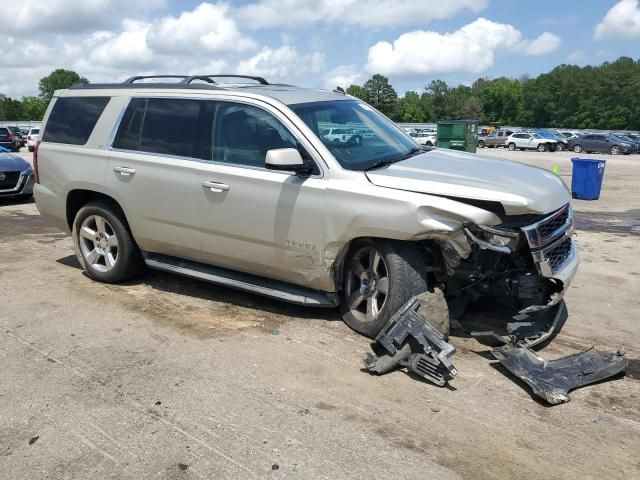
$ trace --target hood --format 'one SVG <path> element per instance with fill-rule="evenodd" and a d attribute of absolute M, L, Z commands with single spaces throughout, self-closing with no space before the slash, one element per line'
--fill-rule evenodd
<path fill-rule="evenodd" d="M 19 171 L 23 171 L 29 167 L 29 163 L 20 156 L 15 154 L 9 153 L 0 153 L 0 172 Z"/>
<path fill-rule="evenodd" d="M 507 215 L 536 214 L 547 214 L 569 203 L 571 196 L 563 181 L 552 172 L 511 161 L 486 157 L 468 153 L 444 149 L 436 149 L 394 164 L 382 169 L 366 172 L 368 179 L 374 184 L 378 186 L 455 198 L 497 202 L 501 203 Z"/>

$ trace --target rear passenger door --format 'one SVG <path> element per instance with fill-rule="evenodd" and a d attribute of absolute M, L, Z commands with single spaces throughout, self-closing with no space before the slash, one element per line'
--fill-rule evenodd
<path fill-rule="evenodd" d="M 198 260 L 200 252 L 199 220 L 195 207 L 195 198 L 198 188 L 197 165 L 210 158 L 213 102 L 199 99 L 149 98 L 132 98 L 123 116 L 111 147 L 107 172 L 107 184 L 123 207 L 135 238 L 141 249 L 146 251 L 189 258 Z"/>
<path fill-rule="evenodd" d="M 304 138 L 294 136 L 295 126 L 283 115 L 260 103 L 216 102 L 215 112 L 212 162 L 197 165 L 196 205 L 202 234 L 202 249 L 208 263 L 318 289 L 329 288 L 326 282 L 328 275 L 321 258 L 324 222 L 324 181 L 318 168 L 312 176 L 297 176 L 292 173 L 267 170 L 264 165 L 267 150 L 282 148 L 298 148 L 312 162 L 309 146 Z"/>

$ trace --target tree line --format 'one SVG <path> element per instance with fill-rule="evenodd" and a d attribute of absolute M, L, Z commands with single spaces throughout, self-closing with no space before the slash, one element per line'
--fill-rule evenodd
<path fill-rule="evenodd" d="M 471 86 L 461 85 L 452 88 L 443 80 L 432 80 L 421 94 L 409 90 L 401 99 L 387 78 L 378 74 L 374 75 L 362 85 L 350 85 L 346 92 L 371 104 L 395 121 L 412 123 L 433 122 L 450 119 L 476 119 L 483 123 L 497 122 L 503 125 L 514 125 L 526 127 L 551 127 L 640 130 L 640 62 L 627 57 L 622 57 L 613 62 L 606 62 L 598 66 L 561 65 L 548 72 L 534 78 L 524 75 L 517 79 L 502 77 L 493 79 L 479 78 Z"/>
<path fill-rule="evenodd" d="M 67 88 L 76 83 L 88 83 L 87 79 L 70 70 L 58 69 L 39 80 L 39 95 L 35 96 L 26 96 L 19 99 L 13 99 L 0 92 L 0 121 L 38 121 L 42 120 L 47 107 L 55 91 L 55 90 Z"/>
<path fill-rule="evenodd" d="M 352 85 L 347 88 L 347 93 L 362 99 L 398 122 L 420 123 L 451 119 L 475 119 L 486 124 L 490 122 L 527 127 L 551 127 L 640 130 L 640 62 L 626 56 L 612 62 L 606 62 L 598 66 L 561 65 L 534 78 L 524 75 L 517 79 L 502 77 L 493 79 L 479 78 L 471 86 L 461 85 L 452 87 L 442 80 L 432 80 L 421 94 L 410 90 L 401 98 L 385 76 L 375 74 L 362 85 Z M 0 120 L 41 120 L 55 90 L 65 88 L 77 83 L 88 83 L 87 79 L 72 71 L 59 69 L 39 81 L 39 95 L 13 99 L 0 93 Z"/>

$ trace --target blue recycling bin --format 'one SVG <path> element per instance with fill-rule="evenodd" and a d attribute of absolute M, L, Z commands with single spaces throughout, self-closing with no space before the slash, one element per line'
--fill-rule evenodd
<path fill-rule="evenodd" d="M 605 168 L 606 160 L 571 158 L 573 166 L 572 171 L 572 176 L 571 189 L 573 198 L 584 200 L 595 200 L 599 199 Z"/>

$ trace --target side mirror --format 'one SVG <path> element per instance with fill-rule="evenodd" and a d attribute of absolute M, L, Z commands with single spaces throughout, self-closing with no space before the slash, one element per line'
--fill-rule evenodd
<path fill-rule="evenodd" d="M 297 149 L 291 148 L 283 148 L 281 149 L 274 149 L 267 151 L 265 162 L 266 168 L 270 170 L 285 171 L 292 171 L 298 174 L 309 174 L 312 172 L 312 168 L 304 161 Z"/>

